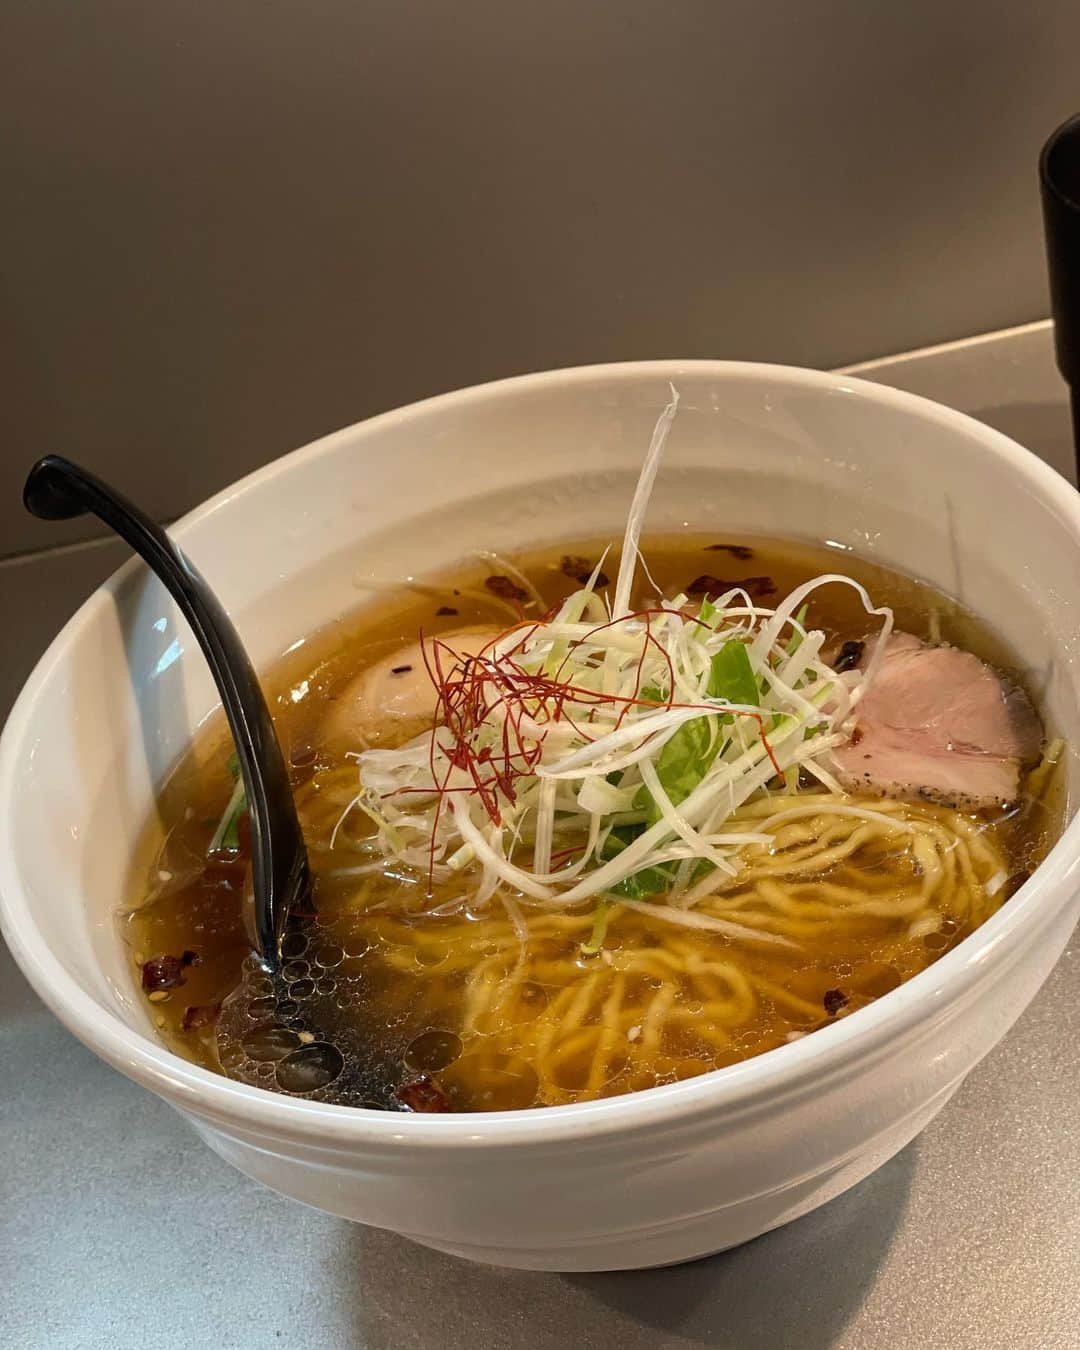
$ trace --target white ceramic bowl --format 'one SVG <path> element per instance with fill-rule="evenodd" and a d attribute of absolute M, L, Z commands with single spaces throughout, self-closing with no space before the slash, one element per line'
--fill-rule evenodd
<path fill-rule="evenodd" d="M 1032 998 L 1064 947 L 1079 910 L 1080 822 L 1074 821 L 1035 877 L 978 933 L 896 992 L 819 1033 L 757 1059 L 688 1081 L 598 1103 L 506 1114 L 396 1116 L 288 1099 L 227 1081 L 177 1058 L 156 1041 L 113 925 L 134 843 L 159 783 L 217 701 L 199 653 L 165 592 L 133 562 L 90 599 L 48 650 L 15 706 L 0 744 L 0 888 L 4 934 L 34 989 L 76 1035 L 112 1065 L 176 1105 L 213 1149 L 248 1174 L 297 1199 L 477 1260 L 526 1268 L 592 1270 L 672 1263 L 736 1244 L 802 1214 L 857 1182 L 902 1147 L 931 1119 Z M 618 532 L 653 424 L 673 380 L 683 397 L 648 526 L 811 536 L 881 559 L 950 590 L 1000 630 L 1026 659 L 1055 728 L 1080 745 L 1080 495 L 1030 454 L 988 428 L 935 404 L 849 378 L 787 368 L 716 362 L 669 362 L 587 368 L 506 381 L 435 399 L 337 433 L 250 476 L 187 517 L 173 531 L 226 601 L 260 663 L 360 601 L 359 579 L 417 574 L 480 546 L 504 549 L 563 536 Z"/>

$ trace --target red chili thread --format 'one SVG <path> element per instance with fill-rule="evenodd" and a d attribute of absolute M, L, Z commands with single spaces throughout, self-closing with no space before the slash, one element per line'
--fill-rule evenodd
<path fill-rule="evenodd" d="M 555 676 L 526 671 L 513 657 L 523 653 L 531 638 L 552 618 L 553 610 L 539 620 L 523 621 L 493 639 L 475 656 L 461 656 L 437 637 L 428 642 L 421 631 L 419 644 L 428 674 L 436 691 L 436 723 L 450 733 L 449 745 L 433 733 L 428 750 L 433 788 L 402 788 L 399 793 L 433 793 L 437 799 L 430 846 L 429 892 L 433 881 L 438 828 L 446 798 L 453 792 L 477 796 L 490 820 L 499 827 L 503 822 L 499 798 L 512 805 L 517 801 L 516 782 L 534 771 L 541 759 L 544 736 L 526 736 L 522 726 L 526 714 L 535 725 L 567 722 L 585 742 L 593 740 L 569 713 L 568 704 L 586 709 L 590 719 L 597 708 L 622 705 L 615 725 L 620 728 L 631 707 L 693 709 L 716 714 L 717 706 L 676 702 L 670 697 L 675 684 L 672 659 L 651 631 L 651 617 L 680 612 L 660 607 L 641 610 L 594 627 L 581 639 L 574 640 Z M 617 695 L 584 688 L 560 677 L 573 651 L 598 633 L 630 620 L 643 621 L 646 629 L 633 695 Z M 639 697 L 645 657 L 650 644 L 663 656 L 669 671 L 669 695 L 665 703 Z M 499 747 L 475 748 L 474 736 L 499 708 L 503 714 Z M 732 708 L 731 713 L 752 717 L 758 724 L 762 742 L 777 774 L 782 772 L 765 731 L 763 714 Z M 515 630 L 522 636 L 497 660 L 487 654 Z M 450 779 L 455 769 L 467 773 L 472 784 L 450 787 Z M 447 763 L 440 782 L 435 759 L 440 750 Z M 444 655 L 453 663 L 444 670 Z"/>

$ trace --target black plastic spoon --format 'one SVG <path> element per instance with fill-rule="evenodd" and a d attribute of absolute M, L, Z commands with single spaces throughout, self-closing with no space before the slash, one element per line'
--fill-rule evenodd
<path fill-rule="evenodd" d="M 375 1042 L 368 1019 L 355 1016 L 348 975 L 341 981 L 333 974 L 345 955 L 332 936 L 319 929 L 307 854 L 283 756 L 257 676 L 234 627 L 204 578 L 162 529 L 122 495 L 89 472 L 60 456 L 47 456 L 32 468 L 23 492 L 26 509 L 42 519 L 67 519 L 89 512 L 95 514 L 132 546 L 171 594 L 190 625 L 209 664 L 231 728 L 251 817 L 255 937 L 262 970 L 245 961 L 238 987 L 224 1000 L 217 1025 L 218 1052 L 243 1052 L 225 1071 L 241 1081 L 319 1100 L 384 1109 L 447 1109 L 441 1100 L 415 1105 L 398 1091 L 406 1069 L 399 1053 Z"/>
<path fill-rule="evenodd" d="M 49 455 L 35 464 L 27 479 L 22 499 L 31 514 L 46 520 L 70 519 L 90 511 L 132 546 L 173 597 L 190 626 L 210 666 L 233 736 L 252 821 L 252 868 L 256 942 L 261 959 L 272 974 L 279 970 L 281 941 L 290 909 L 311 896 L 308 858 L 292 794 L 286 765 L 256 673 L 231 621 L 206 581 L 160 526 L 119 493 L 92 474 L 61 456 Z"/>

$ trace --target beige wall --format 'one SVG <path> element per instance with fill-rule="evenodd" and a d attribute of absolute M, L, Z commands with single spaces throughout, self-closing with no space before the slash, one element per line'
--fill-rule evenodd
<path fill-rule="evenodd" d="M 1022 4 L 1010 0 L 476 0 L 7 0 L 1 13 L 9 71 L 0 83 L 4 393 L 0 403 L 0 557 L 87 534 L 89 526 L 46 527 L 24 518 L 16 499 L 26 464 L 42 450 L 62 449 L 122 481 L 161 517 L 175 515 L 241 472 L 321 433 L 398 402 L 501 374 L 584 361 L 667 355 L 726 355 L 830 365 L 1022 321 L 1046 312 L 1034 168 L 1040 140 L 1079 100 L 1080 7 L 1072 0 Z"/>

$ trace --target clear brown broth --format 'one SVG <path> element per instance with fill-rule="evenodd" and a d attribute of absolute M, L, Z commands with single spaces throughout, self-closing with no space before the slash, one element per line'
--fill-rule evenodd
<path fill-rule="evenodd" d="M 676 936 L 656 919 L 624 912 L 612 929 L 607 960 L 638 959 L 620 986 L 622 1043 L 608 1054 L 600 1084 L 595 1077 L 598 1011 L 587 1014 L 577 1057 L 572 1041 L 542 1082 L 529 1060 L 529 1026 L 541 1027 L 568 982 L 614 978 L 580 953 L 581 932 L 541 932 L 535 939 L 535 969 L 557 972 L 555 984 L 531 979 L 499 1003 L 498 982 L 509 984 L 513 955 L 494 919 L 417 919 L 413 914 L 373 912 L 372 906 L 410 886 L 406 910 L 422 902 L 416 879 L 379 878 L 357 905 L 354 885 L 318 880 L 316 926 L 290 962 L 296 989 L 321 978 L 327 994 L 339 986 L 350 990 L 343 1018 L 359 1018 L 378 1071 L 391 1086 L 422 1070 L 434 1076 L 457 1109 L 511 1108 L 576 1101 L 669 1082 L 756 1055 L 859 1009 L 926 967 L 970 933 L 970 921 L 912 940 L 904 924 L 884 919 L 818 935 L 810 951 L 733 950 L 729 940 L 708 933 Z M 121 921 L 137 977 L 144 962 L 163 954 L 196 953 L 178 987 L 151 995 L 150 1012 L 164 1040 L 178 1053 L 206 1067 L 270 1087 L 281 1086 L 275 1058 L 252 1056 L 219 1034 L 215 1010 L 241 984 L 251 949 L 243 914 L 244 860 L 207 862 L 207 848 L 232 789 L 226 727 L 215 718 L 166 783 L 134 869 L 130 904 Z M 484 581 L 497 567 L 464 566 L 418 587 L 403 588 L 337 621 L 272 666 L 264 678 L 278 732 L 289 758 L 309 846 L 324 847 L 342 788 L 352 744 L 336 743 L 325 727 L 343 689 L 366 666 L 416 638 L 479 623 L 512 621 L 485 593 Z M 790 541 L 682 535 L 647 539 L 643 551 L 662 592 L 672 596 L 702 574 L 733 584 L 748 577 L 771 577 L 777 599 L 814 575 L 837 570 L 863 582 L 877 603 L 893 606 L 899 629 L 961 645 L 1003 669 L 1016 668 L 1010 652 L 972 616 L 929 587 L 850 554 Z M 654 948 L 737 964 L 755 981 L 754 1009 L 734 1027 L 708 1027 L 709 985 L 677 974 L 670 977 L 672 1015 L 646 1057 L 636 1046 L 663 974 L 646 976 L 643 954 Z M 1008 860 L 1012 889 L 1042 859 L 1061 827 L 1059 795 L 1024 801 L 1019 812 L 982 819 Z M 603 546 L 592 539 L 511 558 L 552 606 L 578 585 L 561 566 L 566 555 L 596 560 Z M 852 590 L 833 586 L 815 598 L 809 621 L 844 640 L 866 634 L 866 615 Z M 487 960 L 494 992 L 480 1017 L 466 1018 L 466 971 Z M 868 850 L 850 875 L 870 886 L 872 873 L 893 862 Z M 740 558 L 717 544 L 751 549 L 753 557 Z M 604 568 L 614 578 L 619 559 L 613 550 Z"/>

